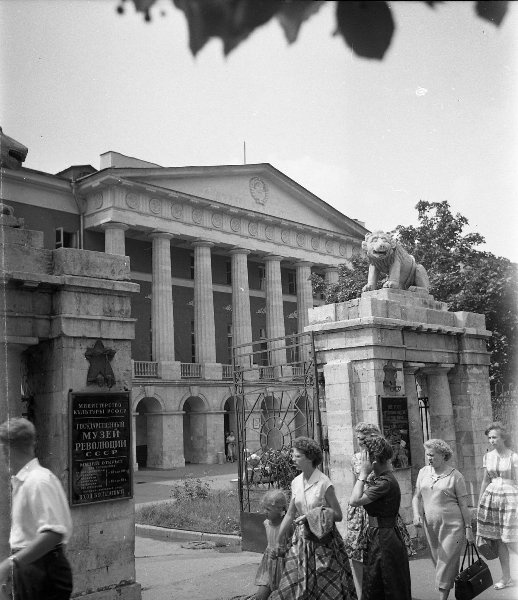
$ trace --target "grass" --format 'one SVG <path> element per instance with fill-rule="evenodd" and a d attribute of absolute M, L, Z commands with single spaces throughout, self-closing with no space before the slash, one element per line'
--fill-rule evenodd
<path fill-rule="evenodd" d="M 179 497 L 169 501 L 145 505 L 138 508 L 135 514 L 136 523 L 162 527 L 198 531 L 209 533 L 240 534 L 239 510 L 239 500 L 236 492 L 224 490 L 209 491 L 207 497 Z"/>

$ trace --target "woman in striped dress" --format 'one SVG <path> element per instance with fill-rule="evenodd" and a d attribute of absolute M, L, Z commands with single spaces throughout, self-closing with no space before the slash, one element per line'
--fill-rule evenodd
<path fill-rule="evenodd" d="M 503 424 L 499 422 L 493 422 L 485 432 L 493 449 L 485 455 L 483 460 L 484 474 L 480 492 L 477 519 L 477 537 L 498 541 L 498 553 L 502 571 L 502 578 L 494 586 L 497 590 L 514 585 L 510 571 L 509 549 L 518 552 L 518 455 L 509 448 L 510 435 Z"/>

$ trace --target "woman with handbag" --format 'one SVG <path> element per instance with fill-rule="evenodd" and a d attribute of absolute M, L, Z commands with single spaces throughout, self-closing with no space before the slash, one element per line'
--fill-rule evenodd
<path fill-rule="evenodd" d="M 447 463 L 453 454 L 450 447 L 445 441 L 438 439 L 429 439 L 424 445 L 428 465 L 420 470 L 417 479 L 415 493 L 412 502 L 415 527 L 422 526 L 429 546 L 436 573 L 436 587 L 439 592 L 439 600 L 447 600 L 459 569 L 460 557 L 466 542 L 474 542 L 471 520 L 471 513 L 468 507 L 468 493 L 463 475 Z"/>
<path fill-rule="evenodd" d="M 484 456 L 483 460 L 484 474 L 480 491 L 477 516 L 477 542 L 481 544 L 486 540 L 495 540 L 498 545 L 498 556 L 502 570 L 502 578 L 494 585 L 495 589 L 500 590 L 514 585 L 510 571 L 509 549 L 517 552 L 518 540 L 518 455 L 509 448 L 510 435 L 503 424 L 499 422 L 493 422 L 485 432 L 493 449 Z"/>

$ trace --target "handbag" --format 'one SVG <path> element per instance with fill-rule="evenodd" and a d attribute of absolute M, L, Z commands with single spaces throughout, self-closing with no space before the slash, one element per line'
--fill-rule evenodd
<path fill-rule="evenodd" d="M 492 560 L 498 558 L 498 541 L 494 539 L 483 538 L 483 537 L 476 535 L 476 544 L 478 548 L 479 553 L 487 560 Z"/>
<path fill-rule="evenodd" d="M 454 584 L 455 588 L 455 598 L 458 600 L 471 600 L 488 588 L 493 584 L 491 573 L 486 563 L 482 560 L 474 543 L 467 542 L 459 574 L 456 576 Z M 465 570 L 464 567 L 466 556 L 468 556 L 468 565 Z M 477 556 L 477 560 L 474 559 L 474 550 Z"/>

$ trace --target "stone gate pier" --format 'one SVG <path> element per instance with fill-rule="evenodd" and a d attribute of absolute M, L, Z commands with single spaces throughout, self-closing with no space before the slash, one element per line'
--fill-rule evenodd
<path fill-rule="evenodd" d="M 360 299 L 317 307 L 309 311 L 309 325 L 305 328 L 315 333 L 316 360 L 324 371 L 326 408 L 331 461 L 329 470 L 344 510 L 355 482 L 350 467 L 350 458 L 358 449 L 353 428 L 360 420 L 378 424 L 395 449 L 394 467 L 402 491 L 401 514 L 407 524 L 412 522 L 411 499 L 418 471 L 424 464 L 423 439 L 442 438 L 452 446 L 454 454 L 450 462 L 465 475 L 472 506 L 476 500 L 482 476 L 482 457 L 488 447 L 484 431 L 491 421 L 489 374 L 489 355 L 486 348 L 486 340 L 491 334 L 485 329 L 485 315 L 467 312 L 449 312 L 446 303 L 437 301 L 424 290 L 402 290 L 386 288 L 363 293 Z"/>

